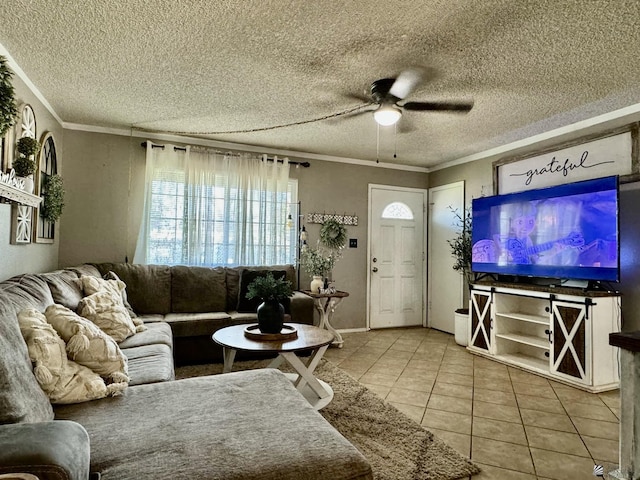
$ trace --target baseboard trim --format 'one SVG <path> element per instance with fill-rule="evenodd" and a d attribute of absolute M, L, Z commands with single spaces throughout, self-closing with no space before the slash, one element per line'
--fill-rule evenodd
<path fill-rule="evenodd" d="M 360 327 L 362 328 L 341 329 L 337 329 L 338 332 L 341 333 L 349 333 L 366 332 L 370 330 L 369 328 L 365 327 Z"/>

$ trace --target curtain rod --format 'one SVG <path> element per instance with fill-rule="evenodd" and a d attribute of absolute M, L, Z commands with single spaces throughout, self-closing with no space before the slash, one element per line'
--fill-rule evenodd
<path fill-rule="evenodd" d="M 301 166 L 305 168 L 311 167 L 309 162 L 305 162 L 289 161 L 289 164 L 297 167 Z M 227 155 L 235 155 L 237 156 L 241 154 L 229 152 L 224 152 L 216 150 L 216 153 L 219 153 Z M 160 145 L 151 143 L 152 148 L 159 148 L 164 149 L 166 145 Z M 186 147 L 182 147 L 174 146 L 174 151 L 186 151 Z M 272 161 L 270 162 L 276 161 L 275 157 L 267 157 L 267 161 Z M 143 148 L 147 148 L 147 141 L 140 143 Z M 277 159 L 278 163 L 283 163 L 283 159 Z"/>

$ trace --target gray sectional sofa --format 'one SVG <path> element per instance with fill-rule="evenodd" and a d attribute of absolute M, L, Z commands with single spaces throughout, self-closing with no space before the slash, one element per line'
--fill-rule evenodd
<path fill-rule="evenodd" d="M 186 350 L 195 348 L 206 338 L 208 355 L 216 348 L 209 339 L 213 330 L 229 324 L 251 322 L 254 316 L 237 312 L 237 300 L 241 287 L 242 269 L 228 269 L 214 269 L 194 269 L 183 267 L 139 266 L 124 264 L 100 264 L 81 266 L 43 274 L 26 274 L 0 282 L 0 473 L 32 473 L 40 479 L 87 479 L 92 471 L 106 480 L 147 479 L 312 479 L 372 479 L 371 469 L 365 458 L 309 405 L 282 373 L 272 369 L 249 371 L 174 381 L 174 345 L 182 341 Z M 58 303 L 74 310 L 83 294 L 75 281 L 82 275 L 100 276 L 112 270 L 126 283 L 129 302 L 145 322 L 147 329 L 124 340 L 119 346 L 128 359 L 129 386 L 122 395 L 77 404 L 52 406 L 36 381 L 25 343 L 18 326 L 17 314 L 25 308 L 34 308 L 42 312 L 51 304 Z M 313 316 L 309 299 L 301 297 L 290 304 L 292 321 L 311 323 Z M 193 359 L 189 351 L 175 357 L 184 364 Z M 224 310 L 202 312 L 223 306 L 220 288 L 224 288 Z"/>

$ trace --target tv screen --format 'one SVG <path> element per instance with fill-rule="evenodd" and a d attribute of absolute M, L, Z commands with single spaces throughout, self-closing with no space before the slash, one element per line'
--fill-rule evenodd
<path fill-rule="evenodd" d="M 472 272 L 517 276 L 541 277 L 568 280 L 619 281 L 618 204 L 618 178 L 614 176 L 527 191 L 474 199 L 472 203 Z"/>

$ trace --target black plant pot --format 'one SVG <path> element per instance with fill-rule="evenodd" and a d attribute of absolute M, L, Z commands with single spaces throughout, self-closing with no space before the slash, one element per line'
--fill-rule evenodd
<path fill-rule="evenodd" d="M 283 327 L 285 310 L 283 306 L 276 300 L 268 300 L 260 304 L 257 309 L 258 327 L 262 333 L 280 333 Z"/>

